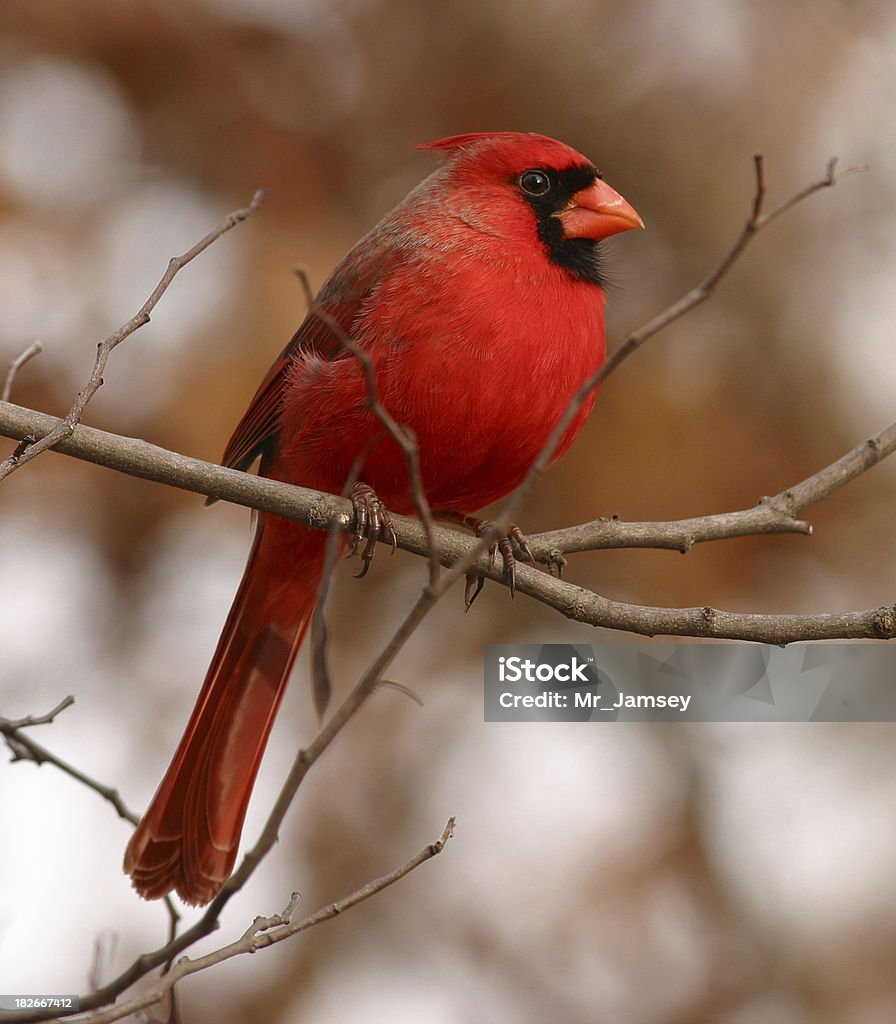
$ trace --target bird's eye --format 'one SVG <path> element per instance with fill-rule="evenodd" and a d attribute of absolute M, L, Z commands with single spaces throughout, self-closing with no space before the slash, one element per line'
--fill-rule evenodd
<path fill-rule="evenodd" d="M 544 195 L 550 190 L 551 186 L 550 178 L 545 172 L 538 170 L 527 170 L 520 176 L 519 181 L 520 188 L 528 195 L 539 197 Z"/>

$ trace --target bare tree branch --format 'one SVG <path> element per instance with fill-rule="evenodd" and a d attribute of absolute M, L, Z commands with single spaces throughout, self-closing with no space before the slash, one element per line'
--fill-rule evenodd
<path fill-rule="evenodd" d="M 318 720 L 322 720 L 331 698 L 332 686 L 328 660 L 329 640 L 329 628 L 326 616 L 330 587 L 340 551 L 339 527 L 330 527 L 326 544 L 323 565 L 315 603 L 311 618 L 309 631 L 311 688 L 313 701 Z"/>
<path fill-rule="evenodd" d="M 215 228 L 182 255 L 172 258 L 160 280 L 139 311 L 117 330 L 98 345 L 94 367 L 85 385 L 79 393 L 65 418 L 58 421 L 39 439 L 0 463 L 0 480 L 44 451 L 55 446 L 63 439 L 69 436 L 80 421 L 86 406 L 103 384 L 103 374 L 112 350 L 151 319 L 151 314 L 179 271 L 226 233 L 257 210 L 266 193 L 258 189 L 248 206 L 231 213 Z M 9 373 L 6 381 L 11 386 Z M 11 365 L 10 372 L 15 373 Z"/>
<path fill-rule="evenodd" d="M 570 619 L 589 625 L 635 633 L 650 637 L 662 635 L 750 641 L 767 644 L 783 644 L 800 641 L 844 639 L 869 639 L 886 640 L 896 638 L 896 605 L 840 613 L 772 614 L 731 612 L 706 606 L 681 609 L 643 606 L 614 601 L 580 587 L 573 586 L 544 573 L 539 574 L 526 566 L 517 577 L 517 591 L 541 601 Z"/>
<path fill-rule="evenodd" d="M 608 518 L 531 537 L 529 543 L 536 560 L 551 564 L 564 554 L 592 550 L 616 548 L 666 548 L 686 553 L 694 544 L 715 540 L 767 534 L 793 533 L 812 534 L 811 524 L 795 518 L 802 510 L 829 497 L 837 490 L 871 468 L 896 449 L 896 422 L 861 443 L 833 463 L 801 482 L 771 497 L 764 497 L 751 509 L 669 522 L 637 523 Z"/>
<path fill-rule="evenodd" d="M 794 194 L 767 213 L 762 213 L 766 191 L 764 172 L 764 157 L 758 152 L 754 157 L 755 188 L 750 215 L 735 243 L 716 268 L 689 292 L 628 337 L 603 366 L 593 387 L 606 379 L 620 364 L 649 339 L 694 308 L 707 300 L 759 232 L 783 214 L 821 190 L 832 187 L 844 176 L 867 171 L 866 165 L 851 166 L 837 171 L 838 158 L 833 157 L 827 162 L 825 175 Z"/>
<path fill-rule="evenodd" d="M 1 730 L 7 736 L 7 730 L 14 732 L 18 730 L 39 725 L 52 724 L 60 714 L 75 703 L 75 698 L 71 695 L 67 695 L 52 709 L 43 715 L 38 716 L 30 715 L 20 719 L 6 719 L 0 718 L 0 722 L 6 728 Z"/>
<path fill-rule="evenodd" d="M 75 703 L 74 696 L 68 695 L 52 709 L 42 716 L 29 716 L 15 720 L 0 718 L 0 730 L 12 755 L 11 761 L 30 761 L 38 765 L 51 764 L 70 777 L 98 794 L 112 806 L 120 817 L 134 825 L 138 824 L 139 816 L 129 809 L 116 788 L 103 784 L 57 756 L 27 735 L 23 730 L 40 725 L 51 724 L 58 715 Z M 180 915 L 170 895 L 166 895 L 164 901 L 169 918 L 169 941 L 173 941 L 176 936 Z"/>
<path fill-rule="evenodd" d="M 117 790 L 113 787 L 104 785 L 55 755 L 25 733 L 24 729 L 38 725 L 49 724 L 64 710 L 74 704 L 74 698 L 68 695 L 54 709 L 42 716 L 32 716 L 17 720 L 11 720 L 0 717 L 0 733 L 4 738 L 13 756 L 12 761 L 31 761 L 38 765 L 51 764 L 63 772 L 97 793 L 112 805 L 120 817 L 136 825 L 139 819 L 137 815 L 128 809 Z"/>
<path fill-rule="evenodd" d="M 369 356 L 348 338 L 324 311 L 316 309 L 308 287 L 307 277 L 300 272 L 299 276 L 306 290 L 311 310 L 334 328 L 339 337 L 360 362 L 367 377 L 369 398 L 372 408 L 405 452 L 414 485 L 416 501 L 424 522 L 425 543 L 424 552 L 430 560 L 430 589 L 438 582 L 436 567 L 437 560 L 452 566 L 452 575 L 449 583 L 475 566 L 478 573 L 485 552 L 493 541 L 506 529 L 534 484 L 547 468 L 573 417 L 591 392 L 633 352 L 649 338 L 693 307 L 708 298 L 718 283 L 734 264 L 751 240 L 762 228 L 795 205 L 821 189 L 832 186 L 843 175 L 859 169 L 850 168 L 838 173 L 835 160 L 829 161 L 825 176 L 797 193 L 768 213 L 762 213 L 765 194 L 763 163 L 761 155 L 754 157 L 756 184 L 750 215 L 744 228 L 732 248 L 716 269 L 693 290 L 632 335 L 577 392 L 521 485 L 508 501 L 493 528 L 457 556 L 441 548 L 443 531 L 435 529 L 419 477 L 419 463 L 415 443 L 379 403 L 373 371 Z M 204 486 L 182 482 L 190 473 L 179 472 L 180 480 L 173 480 L 166 472 L 162 478 L 165 482 L 200 490 L 208 495 L 238 501 L 260 509 L 290 515 L 281 509 L 272 508 L 260 500 L 258 487 L 270 485 L 272 481 L 254 480 L 250 485 L 231 479 L 228 485 L 219 487 L 217 479 L 224 481 L 218 474 L 235 471 L 217 470 L 205 464 L 206 482 Z M 749 514 L 735 514 L 738 518 L 723 523 L 717 520 L 702 524 L 707 531 L 706 539 L 726 535 L 725 530 L 735 531 L 729 535 L 743 535 L 738 530 L 748 529 L 747 520 L 762 519 L 762 531 L 807 532 L 809 527 L 797 522 L 786 508 L 789 498 L 780 496 L 771 506 L 771 515 L 758 516 L 755 509 Z M 123 464 L 115 467 L 154 479 L 160 479 L 155 457 L 161 451 L 145 444 L 139 471 L 126 457 Z M 694 532 L 694 521 L 690 521 L 683 533 L 681 529 L 667 533 L 661 546 L 673 546 L 685 551 L 700 534 Z M 339 508 L 331 504 L 334 499 L 318 495 L 315 519 L 320 515 L 322 504 L 329 507 L 323 513 L 327 525 L 337 525 L 344 530 L 348 520 L 343 521 Z M 551 560 L 562 556 L 563 549 L 555 533 L 546 551 L 542 549 L 542 557 L 550 564 Z M 876 451 L 868 453 L 875 461 L 889 453 L 886 440 L 879 434 Z M 190 258 L 217 237 L 214 232 L 186 255 Z M 31 429 L 16 430 L 12 435 L 19 439 L 37 433 L 32 418 Z M 304 517 L 311 511 L 307 506 L 297 518 L 314 526 L 321 526 L 325 524 Z M 23 453 L 18 450 L 7 463 L 27 458 L 37 445 Z M 74 431 L 74 425 L 70 424 L 55 443 L 66 443 L 63 439 Z M 636 631 L 643 631 L 643 609 L 638 609 Z M 584 543 L 580 529 L 570 543 L 577 544 Z M 162 282 L 148 302 L 159 301 Z M 239 212 L 246 217 L 253 210 L 251 206 Z M 182 471 L 185 459 L 166 453 L 168 457 L 180 459 Z M 209 474 L 217 477 L 212 491 Z M 662 622 L 653 615 L 651 621 L 662 627 Z M 79 457 L 90 457 L 78 451 Z M 618 616 L 613 615 L 613 622 L 619 621 Z M 486 572 L 492 579 L 497 574 Z M 235 492 L 243 492 L 238 496 L 234 496 Z M 110 464 L 103 458 L 103 464 Z M 835 476 L 841 470 L 833 471 Z M 450 547 L 456 550 L 453 542 Z"/>
<path fill-rule="evenodd" d="M 12 387 L 17 371 L 31 359 L 43 351 L 40 341 L 35 341 L 29 346 L 19 355 L 10 361 L 0 397 L 0 401 L 4 402 L 9 401 Z"/>
<path fill-rule="evenodd" d="M 284 911 L 271 917 L 257 918 L 238 940 L 195 960 L 184 957 L 152 987 L 127 1002 L 98 1013 L 55 1018 L 39 1013 L 3 1015 L 12 1024 L 52 1019 L 67 1019 L 76 1024 L 110 1024 L 159 1002 L 173 991 L 175 985 L 183 978 L 207 969 L 236 956 L 254 953 L 293 937 L 341 914 L 398 882 L 423 864 L 441 853 L 454 833 L 455 821 L 453 817 L 448 820 L 438 840 L 428 844 L 402 866 L 379 878 L 371 880 L 350 894 L 297 921 L 291 920 L 301 897 L 294 892 Z M 82 1007 L 109 1003 L 108 997 L 96 1004 L 94 995 L 81 999 Z"/>
<path fill-rule="evenodd" d="M 665 523 L 626 523 L 613 519 L 530 537 L 530 546 L 537 557 L 550 563 L 553 553 L 612 547 L 652 547 L 685 551 L 697 543 L 756 534 L 810 532 L 810 527 L 794 517 L 803 509 L 827 497 L 896 450 L 896 422 L 817 473 L 751 509 Z M 134 439 L 125 438 L 80 425 L 55 450 L 133 475 L 291 518 L 319 529 L 352 529 L 352 510 L 348 500 L 192 459 Z M 654 635 L 690 635 L 774 642 L 778 632 L 763 633 L 782 617 L 719 613 L 708 630 L 703 614 L 683 617 L 681 611 L 615 603 L 591 594 L 593 601 L 582 603 L 589 592 L 518 564 L 517 590 L 550 605 L 570 617 L 590 624 Z M 481 542 L 453 530 L 433 525 L 432 530 L 442 565 L 452 568 L 447 587 L 470 568 L 495 582 L 504 582 L 500 567 L 491 567 Z M 53 418 L 13 405 L 0 403 L 0 434 L 16 437 L 41 431 Z M 399 548 L 429 558 L 429 550 L 424 530 L 417 520 L 396 515 L 392 517 Z M 837 636 L 835 621 L 816 615 L 789 620 L 788 637 L 793 640 Z M 855 612 L 864 624 L 861 631 L 857 620 L 850 620 L 848 636 L 884 636 L 871 611 Z M 437 594 L 445 592 L 440 578 Z"/>

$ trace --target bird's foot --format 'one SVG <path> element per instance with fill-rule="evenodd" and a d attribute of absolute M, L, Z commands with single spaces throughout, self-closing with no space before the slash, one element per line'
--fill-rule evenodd
<path fill-rule="evenodd" d="M 493 565 L 497 554 L 501 554 L 503 565 L 503 575 L 507 580 L 511 595 L 515 597 L 517 556 L 514 551 L 514 544 L 527 561 L 533 562 L 534 558 L 524 534 L 515 524 L 511 524 L 506 535 L 500 536 L 493 540 L 488 547 L 490 568 Z M 453 512 L 445 514 L 440 512 L 439 515 L 472 530 L 476 537 L 482 537 L 494 529 L 495 522 Z M 468 611 L 484 586 L 484 577 L 474 572 L 466 574 L 464 598 L 465 606 Z"/>
<path fill-rule="evenodd" d="M 362 541 L 366 542 L 361 551 L 362 567 L 355 578 L 362 578 L 367 574 L 374 556 L 378 539 L 386 541 L 391 545 L 391 554 L 396 550 L 396 536 L 389 512 L 372 487 L 362 482 L 356 482 L 352 487 L 350 498 L 354 511 L 355 525 L 347 553 L 347 557 L 351 557 L 357 552 Z"/>

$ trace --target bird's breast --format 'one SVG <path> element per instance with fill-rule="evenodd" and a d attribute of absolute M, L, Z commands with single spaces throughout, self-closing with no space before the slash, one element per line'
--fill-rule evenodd
<path fill-rule="evenodd" d="M 351 334 L 371 356 L 379 400 L 399 424 L 410 427 L 417 439 L 424 482 L 432 505 L 472 511 L 496 500 L 517 486 L 542 448 L 579 387 L 604 361 L 603 292 L 554 268 L 533 270 L 512 259 L 487 266 L 473 259 L 440 273 L 437 264 L 409 276 L 394 275 L 365 304 Z M 295 368 L 283 415 L 291 425 L 288 454 L 292 481 L 327 490 L 340 490 L 358 459 L 362 464 L 361 475 L 395 511 L 410 510 L 405 457 L 369 409 L 367 382 L 356 359 L 344 358 L 328 363 L 316 359 Z M 568 447 L 587 416 L 593 397 L 575 417 L 556 454 Z"/>

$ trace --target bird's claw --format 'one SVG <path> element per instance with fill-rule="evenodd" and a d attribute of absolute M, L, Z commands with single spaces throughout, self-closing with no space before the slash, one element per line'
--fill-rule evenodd
<path fill-rule="evenodd" d="M 502 556 L 503 574 L 507 580 L 511 596 L 515 597 L 516 583 L 516 568 L 517 558 L 514 553 L 513 547 L 514 543 L 527 561 L 534 562 L 534 558 L 524 534 L 515 524 L 511 524 L 507 534 L 496 539 L 489 545 L 489 567 L 493 567 L 498 551 Z M 484 578 L 476 573 L 467 573 L 464 597 L 466 610 L 468 610 L 484 586 Z M 494 522 L 465 517 L 466 525 L 471 526 L 477 537 L 482 537 L 494 527 Z"/>
<path fill-rule="evenodd" d="M 467 612 L 484 586 L 484 579 L 481 575 L 472 572 L 468 572 L 465 577 L 464 602 Z"/>
<path fill-rule="evenodd" d="M 362 579 L 368 572 L 375 553 L 377 541 L 381 539 L 389 542 L 393 554 L 396 548 L 397 539 L 388 510 L 370 486 L 362 482 L 356 482 L 352 488 L 350 498 L 354 511 L 355 525 L 347 553 L 347 558 L 357 553 L 361 540 L 365 541 L 361 554 L 362 568 L 355 576 Z"/>

